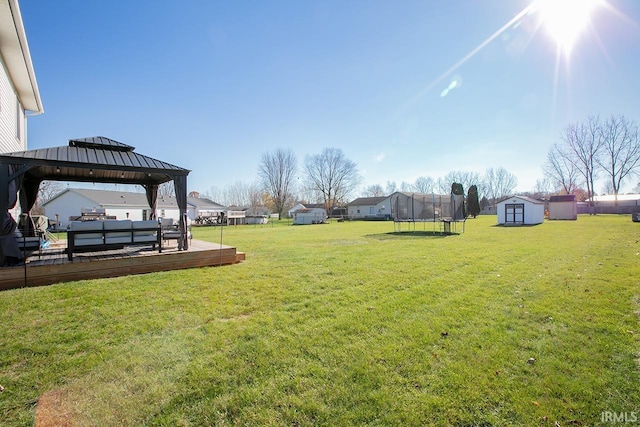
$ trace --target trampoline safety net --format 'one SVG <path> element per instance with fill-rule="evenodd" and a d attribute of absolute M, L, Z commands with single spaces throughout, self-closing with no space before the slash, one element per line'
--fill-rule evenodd
<path fill-rule="evenodd" d="M 415 222 L 464 221 L 464 195 L 445 195 L 413 193 L 396 193 L 392 198 L 391 203 L 394 221 L 399 222 Z"/>

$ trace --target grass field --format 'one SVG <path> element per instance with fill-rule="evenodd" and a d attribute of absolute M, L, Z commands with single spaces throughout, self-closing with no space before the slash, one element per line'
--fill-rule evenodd
<path fill-rule="evenodd" d="M 627 216 L 600 215 L 569 222 L 549 222 L 533 227 L 495 227 L 495 216 L 468 220 L 463 235 L 431 236 L 432 224 L 418 225 L 416 233 L 393 234 L 393 222 L 349 222 L 307 226 L 271 225 L 224 228 L 222 241 L 247 253 L 247 261 L 237 265 L 69 283 L 0 293 L 0 426 L 33 425 L 38 402 L 53 402 L 52 412 L 75 425 L 155 425 L 178 426 L 229 425 L 410 425 L 471 426 L 592 425 L 607 424 L 602 412 L 640 414 L 640 327 L 640 227 Z M 194 238 L 219 242 L 220 228 L 196 228 Z"/>

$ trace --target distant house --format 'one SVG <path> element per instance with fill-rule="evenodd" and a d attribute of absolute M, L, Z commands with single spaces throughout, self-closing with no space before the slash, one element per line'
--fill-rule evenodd
<path fill-rule="evenodd" d="M 293 218 L 296 211 L 303 209 L 317 209 L 315 208 L 324 209 L 325 204 L 321 203 L 299 203 L 287 211 L 287 217 Z M 340 217 L 344 217 L 347 213 L 347 208 L 339 206 L 335 206 L 332 211 L 330 216 L 335 218 Z"/>
<path fill-rule="evenodd" d="M 548 215 L 549 220 L 577 220 L 577 203 L 575 195 L 556 195 L 554 196 L 550 196 L 549 202 Z"/>
<path fill-rule="evenodd" d="M 254 206 L 246 207 L 230 206 L 227 211 L 227 221 L 229 225 L 238 225 L 245 224 L 249 225 L 256 224 L 266 224 L 271 214 L 270 209 L 264 206 Z"/>
<path fill-rule="evenodd" d="M 594 213 L 597 214 L 630 214 L 640 212 L 640 194 L 619 194 L 617 197 L 617 204 L 615 195 L 609 195 L 595 196 L 591 199 L 587 199 L 587 201 L 578 204 L 578 214 Z M 589 202 L 593 201 L 593 207 L 589 207 Z"/>
<path fill-rule="evenodd" d="M 44 214 L 50 219 L 58 218 L 60 228 L 65 229 L 70 221 L 92 212 L 117 219 L 145 220 L 150 218 L 151 211 L 145 193 L 89 189 L 67 188 L 43 204 Z M 225 207 L 205 198 L 187 197 L 187 217 L 191 220 L 204 213 L 208 214 L 215 211 L 225 211 Z M 170 218 L 179 221 L 179 210 L 175 197 L 158 196 L 156 214 L 157 218 Z"/>
<path fill-rule="evenodd" d="M 214 217 L 218 216 L 222 212 L 224 212 L 227 208 L 224 206 L 212 201 L 209 199 L 201 197 L 188 197 L 188 205 L 193 206 L 194 218 L 199 216 L 202 217 Z"/>
<path fill-rule="evenodd" d="M 320 208 L 324 209 L 324 204 L 320 203 L 298 203 L 288 211 L 288 216 L 290 217 L 294 217 L 295 212 L 302 209 L 307 209 Z"/>
<path fill-rule="evenodd" d="M 544 222 L 544 202 L 523 196 L 513 196 L 503 200 L 496 204 L 497 218 L 498 225 L 532 225 L 539 224 Z"/>
<path fill-rule="evenodd" d="M 327 216 L 326 210 L 322 208 L 303 208 L 295 211 L 293 215 L 293 225 L 316 224 L 320 224 L 326 222 Z"/>
<path fill-rule="evenodd" d="M 348 213 L 347 214 L 350 219 L 391 219 L 391 203 L 390 196 L 384 196 L 382 197 L 370 197 L 358 198 L 349 203 L 347 206 Z"/>

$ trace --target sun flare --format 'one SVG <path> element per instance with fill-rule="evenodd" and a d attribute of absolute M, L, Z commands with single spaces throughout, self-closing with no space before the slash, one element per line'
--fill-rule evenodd
<path fill-rule="evenodd" d="M 571 51 L 577 40 L 590 24 L 593 10 L 600 4 L 601 0 L 538 0 L 537 5 L 537 9 L 540 15 L 541 22 L 557 45 L 559 49 L 566 53 Z"/>

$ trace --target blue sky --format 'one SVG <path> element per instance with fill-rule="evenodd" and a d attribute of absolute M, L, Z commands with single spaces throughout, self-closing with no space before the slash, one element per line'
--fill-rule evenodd
<path fill-rule="evenodd" d="M 28 119 L 29 149 L 65 145 L 70 137 L 105 136 L 136 147 L 136 151 L 190 169 L 189 189 L 203 192 L 239 181 L 254 182 L 261 154 L 280 147 L 293 149 L 301 164 L 307 155 L 316 154 L 326 147 L 340 147 L 348 158 L 356 162 L 366 185 L 411 182 L 421 175 L 437 178 L 455 170 L 483 172 L 489 167 L 503 167 L 518 177 L 518 191 L 530 191 L 543 176 L 541 168 L 549 149 L 565 126 L 593 115 L 621 114 L 640 122 L 640 25 L 640 2 L 633 0 L 608 0 L 609 7 L 596 8 L 589 27 L 576 42 L 569 58 L 557 58 L 555 43 L 543 28 L 538 28 L 536 14 L 527 14 L 454 70 L 450 69 L 532 2 L 523 0 L 387 1 L 366 0 L 242 1 L 186 0 L 62 0 L 58 1 L 20 0 L 21 11 L 46 114 Z"/>

